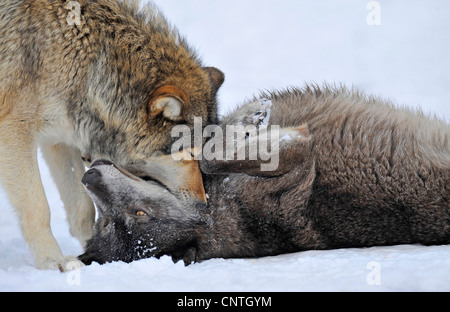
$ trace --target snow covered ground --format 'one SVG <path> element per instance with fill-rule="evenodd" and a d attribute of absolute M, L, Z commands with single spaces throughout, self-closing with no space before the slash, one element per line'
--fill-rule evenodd
<path fill-rule="evenodd" d="M 377 21 L 376 5 L 367 10 L 367 0 L 313 0 L 230 0 L 224 1 L 202 0 L 158 0 L 157 3 L 171 20 L 197 49 L 207 64 L 221 69 L 227 74 L 227 80 L 220 93 L 221 113 L 261 90 L 301 85 L 309 81 L 340 83 L 391 99 L 397 104 L 417 107 L 450 120 L 450 32 L 450 3 L 446 0 L 411 0 L 379 1 L 381 26 L 369 26 L 367 20 Z M 179 263 L 174 265 L 169 258 L 141 260 L 132 264 L 115 263 L 102 266 L 94 265 L 67 274 L 34 270 L 32 258 L 17 226 L 17 221 L 4 193 L 0 190 L 0 291 L 281 291 L 450 291 L 450 246 L 425 247 L 421 246 L 403 246 L 325 251 L 313 251 L 261 259 L 212 260 L 186 267 Z M 68 233 L 61 201 L 45 165 L 41 161 L 42 175 L 52 212 L 52 229 L 65 254 L 77 255 L 82 252 L 81 247 Z"/>

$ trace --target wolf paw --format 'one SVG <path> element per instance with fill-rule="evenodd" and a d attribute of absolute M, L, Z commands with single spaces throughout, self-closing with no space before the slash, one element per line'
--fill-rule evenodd
<path fill-rule="evenodd" d="M 265 99 L 261 99 L 257 101 L 252 103 L 247 106 L 247 109 L 246 124 L 256 125 L 257 129 L 264 126 L 268 127 L 269 122 L 271 109 L 272 105 L 272 101 Z"/>
<path fill-rule="evenodd" d="M 58 260 L 54 259 L 46 259 L 37 263 L 36 266 L 38 269 L 45 270 L 58 270 L 61 272 L 66 272 L 79 269 L 85 265 L 75 257 L 73 256 L 68 256 Z"/>
<path fill-rule="evenodd" d="M 267 99 L 261 99 L 254 102 L 245 105 L 239 108 L 226 120 L 225 119 L 225 124 L 232 125 L 241 125 L 246 126 L 251 125 L 255 125 L 257 129 L 267 127 L 269 123 L 271 109 L 272 105 L 272 101 Z"/>
<path fill-rule="evenodd" d="M 84 266 L 84 265 L 81 261 L 77 259 L 78 258 L 73 256 L 69 256 L 64 258 L 64 261 L 58 264 L 58 268 L 62 273 L 64 272 L 77 270 Z"/>

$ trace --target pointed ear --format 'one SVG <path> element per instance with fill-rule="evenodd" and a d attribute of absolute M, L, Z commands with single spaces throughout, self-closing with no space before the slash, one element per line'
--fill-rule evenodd
<path fill-rule="evenodd" d="M 182 114 L 184 107 L 188 105 L 188 99 L 185 93 L 181 90 L 174 86 L 167 85 L 157 89 L 151 97 L 150 103 L 150 107 L 149 111 L 151 116 L 155 117 L 162 114 L 164 118 L 173 121 L 182 121 Z"/>
<path fill-rule="evenodd" d="M 210 79 L 215 92 L 217 92 L 224 82 L 225 80 L 225 76 L 223 72 L 218 69 L 214 67 L 206 67 L 202 69 L 204 69 L 206 73 L 208 73 Z"/>

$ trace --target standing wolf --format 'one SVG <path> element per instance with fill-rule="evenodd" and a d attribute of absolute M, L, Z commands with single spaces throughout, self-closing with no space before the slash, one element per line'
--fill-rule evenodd
<path fill-rule="evenodd" d="M 201 62 L 180 36 L 154 7 L 150 6 L 140 9 L 139 1 L 97 0 L 64 1 L 60 0 L 1 0 L 0 5 L 0 178 L 19 217 L 22 233 L 31 250 L 38 268 L 65 270 L 71 257 L 64 257 L 50 229 L 50 213 L 40 178 L 37 160 L 37 146 L 41 146 L 42 152 L 60 192 L 67 214 L 71 232 L 83 245 L 92 235 L 95 211 L 92 202 L 85 194 L 80 182 L 84 172 L 81 155 L 84 159 L 106 157 L 129 169 L 136 163 L 145 163 L 147 158 L 156 153 L 170 149 L 171 141 L 170 132 L 174 126 L 181 123 L 192 126 L 194 116 L 202 117 L 205 125 L 216 120 L 216 94 L 224 80 L 223 73 L 214 68 L 202 67 Z"/>

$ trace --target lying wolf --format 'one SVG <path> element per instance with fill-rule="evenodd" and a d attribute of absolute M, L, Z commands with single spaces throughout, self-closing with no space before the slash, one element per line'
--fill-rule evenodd
<path fill-rule="evenodd" d="M 398 109 L 378 99 L 341 89 L 307 87 L 303 90 L 296 90 L 263 95 L 264 101 L 258 100 L 243 106 L 224 119 L 225 124 L 260 122 L 270 111 L 270 125 L 281 125 L 280 142 L 280 167 L 272 172 L 261 172 L 259 161 L 203 161 L 204 187 L 209 198 L 207 203 L 193 200 L 178 190 L 178 185 L 198 171 L 198 162 L 185 160 L 177 163 L 168 159 L 164 168 L 158 163 L 154 164 L 154 181 L 148 183 L 133 176 L 107 161 L 97 161 L 82 180 L 99 209 L 99 218 L 95 228 L 95 234 L 86 251 L 79 259 L 86 264 L 93 262 L 130 261 L 154 256 L 171 255 L 175 261 L 182 259 L 186 264 L 211 258 L 260 257 L 313 249 L 320 250 L 325 249 L 419 243 L 429 245 L 450 243 L 450 129 L 447 123 L 404 109 Z M 272 103 L 272 108 L 266 107 L 260 103 Z"/>
<path fill-rule="evenodd" d="M 75 1 L 49 0 L 30 1 L 22 0 L 1 0 L 0 5 L 0 177 L 2 184 L 18 214 L 23 235 L 29 245 L 38 268 L 65 270 L 68 259 L 63 256 L 50 228 L 50 213 L 40 178 L 37 159 L 37 146 L 39 145 L 60 192 L 67 213 L 71 233 L 84 245 L 93 233 L 95 209 L 80 182 L 85 170 L 81 159 L 88 161 L 92 158 L 108 158 L 125 167 L 131 167 L 138 162 L 142 164 L 156 152 L 171 150 L 171 128 L 181 123 L 192 127 L 194 116 L 202 118 L 205 125 L 216 121 L 216 94 L 224 79 L 223 73 L 214 68 L 206 68 L 178 32 L 169 25 L 159 11 L 150 5 L 139 11 L 139 2 L 130 0 L 79 0 Z"/>

